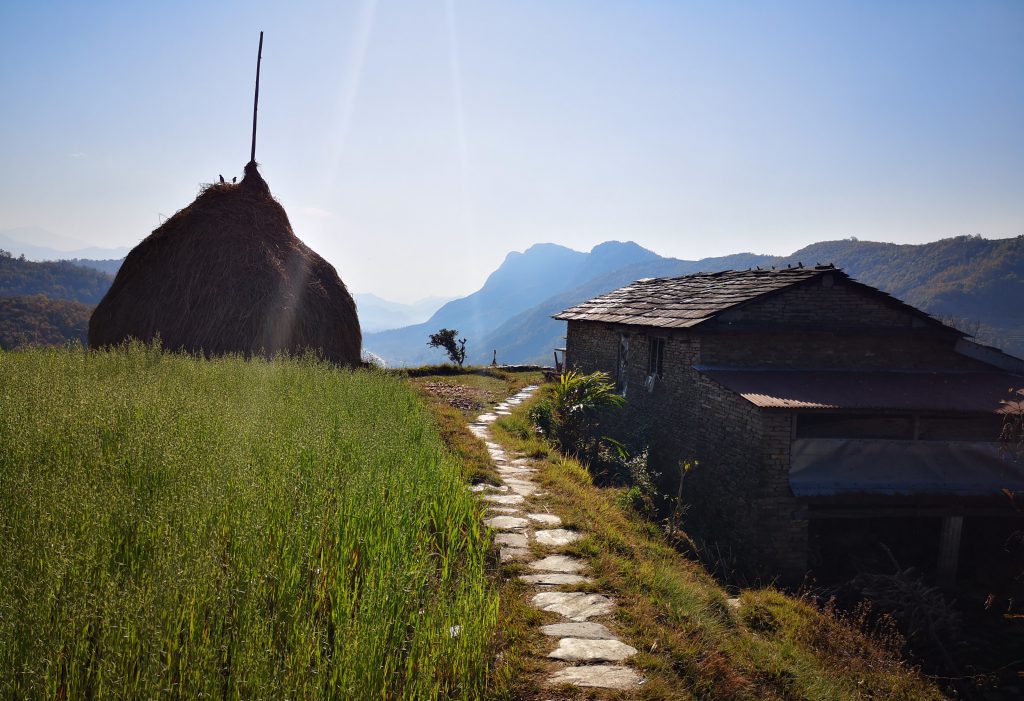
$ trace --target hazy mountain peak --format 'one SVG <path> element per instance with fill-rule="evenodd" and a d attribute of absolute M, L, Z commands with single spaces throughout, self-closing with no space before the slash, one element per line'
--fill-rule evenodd
<path fill-rule="evenodd" d="M 533 255 L 548 254 L 558 252 L 580 253 L 580 252 L 562 245 L 548 242 L 534 243 L 524 251 L 522 255 Z"/>
<path fill-rule="evenodd" d="M 594 256 L 602 256 L 612 254 L 617 255 L 621 255 L 625 254 L 631 257 L 658 258 L 661 256 L 641 246 L 633 241 L 625 241 L 625 242 L 610 240 L 596 245 L 591 249 L 590 254 Z"/>

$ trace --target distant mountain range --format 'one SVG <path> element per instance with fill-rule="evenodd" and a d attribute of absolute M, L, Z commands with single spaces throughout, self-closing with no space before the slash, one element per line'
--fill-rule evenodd
<path fill-rule="evenodd" d="M 107 259 L 119 260 L 126 256 L 130 249 L 126 247 L 106 248 L 91 246 L 79 240 L 59 235 L 39 227 L 22 227 L 0 230 L 0 250 L 8 251 L 16 257 L 23 255 L 30 261 L 49 261 L 79 259 L 86 259 L 90 262 Z"/>
<path fill-rule="evenodd" d="M 362 333 L 375 332 L 403 327 L 424 322 L 445 303 L 450 301 L 451 297 L 428 297 L 412 303 L 402 303 L 390 301 L 371 293 L 353 293 L 353 297 L 356 302 Z"/>
<path fill-rule="evenodd" d="M 550 316 L 578 303 L 645 277 L 669 277 L 704 271 L 824 263 L 833 263 L 858 280 L 881 289 L 960 328 L 983 342 L 1024 357 L 1024 236 L 993 240 L 964 236 L 918 245 L 905 245 L 849 240 L 818 242 L 785 257 L 745 253 L 691 261 L 663 257 L 632 242 L 605 242 L 585 253 L 554 244 L 538 244 L 521 253 L 512 251 L 478 291 L 459 299 L 428 298 L 412 304 L 395 303 L 371 294 L 356 294 L 365 349 L 382 357 L 390 365 L 417 365 L 445 360 L 442 352 L 426 346 L 429 335 L 443 328 L 454 328 L 467 339 L 468 361 L 477 364 L 489 363 L 495 350 L 501 363 L 551 362 L 553 349 L 564 345 L 565 325 Z M 0 254 L 0 297 L 28 297 L 37 295 L 94 305 L 104 296 L 122 260 L 118 259 L 39 262 L 21 260 Z M 17 307 L 20 320 L 41 307 L 37 304 Z"/>
<path fill-rule="evenodd" d="M 522 253 L 511 253 L 477 292 L 444 305 L 426 322 L 400 329 L 364 335 L 364 347 L 385 359 L 390 365 L 416 365 L 443 360 L 441 352 L 426 347 L 428 335 L 443 327 L 456 329 L 467 339 L 468 361 L 488 364 L 495 349 L 500 363 L 551 362 L 553 349 L 564 345 L 565 324 L 551 319 L 553 314 L 589 298 L 646 277 L 666 277 L 730 269 L 824 263 L 833 263 L 860 281 L 879 288 L 975 335 L 981 342 L 996 345 L 1016 355 L 1024 355 L 1024 237 L 991 240 L 964 236 L 914 246 L 850 240 L 818 242 L 785 257 L 745 253 L 693 261 L 662 257 L 632 242 L 605 242 L 586 254 L 553 244 L 539 244 Z"/>

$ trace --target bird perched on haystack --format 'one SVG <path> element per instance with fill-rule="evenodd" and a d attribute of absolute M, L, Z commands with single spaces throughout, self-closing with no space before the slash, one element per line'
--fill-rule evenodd
<path fill-rule="evenodd" d="M 221 175 L 220 174 L 219 179 L 220 184 L 225 184 L 225 179 L 223 175 Z"/>

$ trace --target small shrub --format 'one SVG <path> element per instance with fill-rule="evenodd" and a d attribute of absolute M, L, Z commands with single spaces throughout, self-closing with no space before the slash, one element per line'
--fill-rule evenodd
<path fill-rule="evenodd" d="M 457 339 L 458 330 L 443 328 L 434 334 L 431 334 L 427 343 L 428 347 L 439 347 L 445 350 L 450 360 L 461 368 L 464 363 L 466 355 L 466 339 Z"/>
<path fill-rule="evenodd" d="M 544 438 L 550 439 L 554 437 L 555 427 L 555 420 L 552 407 L 550 401 L 541 401 L 530 408 L 528 412 L 528 418 L 531 423 Z"/>
<path fill-rule="evenodd" d="M 650 495 L 644 493 L 639 487 L 635 485 L 620 493 L 616 498 L 617 505 L 622 509 L 632 511 L 642 516 L 650 518 L 657 514 L 653 500 Z"/>
<path fill-rule="evenodd" d="M 607 374 L 602 372 L 583 374 L 572 370 L 562 374 L 556 384 L 552 400 L 547 408 L 540 408 L 531 413 L 531 418 L 540 431 L 555 442 L 564 453 L 587 455 L 592 459 L 596 456 L 600 439 L 600 419 L 603 412 L 623 406 L 624 398 L 615 393 L 614 385 Z"/>

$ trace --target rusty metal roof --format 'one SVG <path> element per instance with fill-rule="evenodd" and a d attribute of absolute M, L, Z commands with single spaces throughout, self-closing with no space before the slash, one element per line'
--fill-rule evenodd
<path fill-rule="evenodd" d="M 689 328 L 708 320 L 729 309 L 766 295 L 825 274 L 834 274 L 849 279 L 846 274 L 831 265 L 811 268 L 791 268 L 776 270 L 755 270 L 702 273 L 672 278 L 651 278 L 638 280 L 627 286 L 594 298 L 554 315 L 559 320 L 579 320 L 667 328 Z M 894 298 L 875 288 L 859 283 L 855 283 L 920 317 L 930 319 L 927 314 Z"/>
<path fill-rule="evenodd" d="M 997 413 L 1005 408 L 1001 401 L 1012 399 L 1011 391 L 1024 387 L 1024 376 L 999 372 L 928 372 L 799 370 L 723 369 L 698 367 L 701 373 L 759 407 L 776 409 L 869 410 L 910 410 Z"/>

